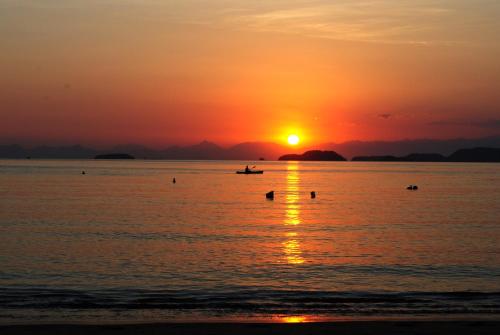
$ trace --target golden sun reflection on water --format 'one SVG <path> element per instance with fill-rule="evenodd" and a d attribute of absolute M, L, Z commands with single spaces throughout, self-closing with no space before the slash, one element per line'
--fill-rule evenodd
<path fill-rule="evenodd" d="M 299 193 L 299 177 L 297 163 L 290 163 L 287 168 L 288 169 L 287 178 L 287 192 L 285 197 L 286 205 L 286 210 L 284 224 L 288 226 L 297 226 L 301 223 L 300 216 Z M 301 264 L 305 262 L 304 258 L 301 256 L 302 252 L 301 250 L 298 231 L 291 231 L 286 234 L 287 239 L 283 244 L 285 257 L 288 264 Z"/>
<path fill-rule="evenodd" d="M 308 321 L 307 317 L 303 316 L 287 316 L 282 318 L 281 317 L 281 321 L 285 323 L 299 323 L 308 322 Z"/>
<path fill-rule="evenodd" d="M 288 205 L 287 205 L 285 221 L 285 224 L 290 225 L 296 225 L 300 224 L 299 211 L 300 210 L 292 207 L 288 207 Z"/>
<path fill-rule="evenodd" d="M 301 256 L 300 245 L 298 241 L 296 240 L 289 240 L 284 243 L 284 247 L 287 260 L 288 264 L 300 264 L 304 263 L 304 259 Z"/>

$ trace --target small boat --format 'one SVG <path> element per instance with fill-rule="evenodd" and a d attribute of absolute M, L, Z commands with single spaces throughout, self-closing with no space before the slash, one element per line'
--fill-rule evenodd
<path fill-rule="evenodd" d="M 262 174 L 265 172 L 262 170 L 251 170 L 247 171 L 243 170 L 244 171 L 236 171 L 236 174 Z"/>

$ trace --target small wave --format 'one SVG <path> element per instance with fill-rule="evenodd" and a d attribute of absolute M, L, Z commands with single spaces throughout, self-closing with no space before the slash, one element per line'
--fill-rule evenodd
<path fill-rule="evenodd" d="M 217 291 L 187 290 L 173 290 L 163 289 L 149 290 L 129 288 L 125 289 L 100 289 L 92 290 L 40 287 L 1 287 L 0 292 L 0 305 L 3 310 L 16 309 L 63 309 L 82 310 L 95 309 L 132 310 L 187 310 L 216 311 L 220 313 L 254 313 L 267 314 L 312 313 L 348 315 L 439 314 L 500 314 L 500 292 L 349 292 L 242 289 Z"/>

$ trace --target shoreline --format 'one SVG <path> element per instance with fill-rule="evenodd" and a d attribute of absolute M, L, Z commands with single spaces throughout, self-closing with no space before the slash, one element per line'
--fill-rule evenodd
<path fill-rule="evenodd" d="M 472 320 L 452 321 L 447 320 L 443 321 L 353 321 L 297 323 L 155 323 L 133 324 L 60 324 L 16 325 L 0 325 L 0 333 L 4 335 L 26 335 L 30 334 L 49 335 L 57 335 L 68 334 L 77 335 L 90 334 L 94 335 L 109 334 L 127 335 L 138 334 L 154 335 L 161 334 L 208 335 L 221 335 L 238 334 L 242 335 L 277 334 L 334 334 L 338 335 L 349 334 L 470 334 L 498 334 L 500 330 L 500 321 L 482 321 Z"/>

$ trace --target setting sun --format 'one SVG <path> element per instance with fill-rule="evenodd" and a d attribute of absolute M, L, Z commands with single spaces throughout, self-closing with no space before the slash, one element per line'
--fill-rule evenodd
<path fill-rule="evenodd" d="M 293 134 L 291 135 L 289 135 L 287 140 L 290 145 L 297 145 L 299 143 L 300 139 L 297 135 Z"/>

